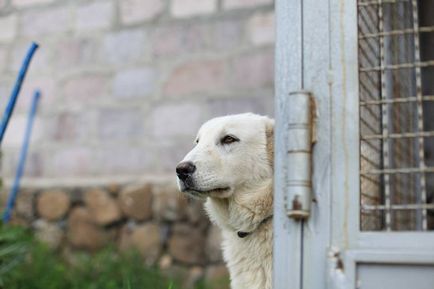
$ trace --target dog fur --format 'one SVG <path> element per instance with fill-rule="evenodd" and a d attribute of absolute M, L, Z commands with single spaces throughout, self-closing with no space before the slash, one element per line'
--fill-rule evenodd
<path fill-rule="evenodd" d="M 186 162 L 194 164 L 195 171 L 183 180 L 178 178 L 179 190 L 197 197 L 206 198 L 205 208 L 211 220 L 221 228 L 223 239 L 223 255 L 230 273 L 232 289 L 272 289 L 272 223 L 271 219 L 273 212 L 273 133 L 274 121 L 267 117 L 249 113 L 214 118 L 203 124 L 198 133 L 195 146 L 186 156 L 181 163 Z M 249 233 L 244 238 L 238 237 L 239 232 Z"/>

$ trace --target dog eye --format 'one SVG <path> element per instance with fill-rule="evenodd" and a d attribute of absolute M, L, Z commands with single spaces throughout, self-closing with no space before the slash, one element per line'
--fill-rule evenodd
<path fill-rule="evenodd" d="M 228 135 L 227 135 L 225 136 L 221 139 L 221 143 L 224 144 L 230 144 L 236 142 L 237 142 L 240 140 L 232 136 Z"/>

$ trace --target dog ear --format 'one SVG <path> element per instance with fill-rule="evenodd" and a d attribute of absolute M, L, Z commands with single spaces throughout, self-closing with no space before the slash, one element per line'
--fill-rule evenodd
<path fill-rule="evenodd" d="M 267 156 L 268 159 L 271 167 L 273 168 L 274 166 L 274 120 L 267 118 L 266 117 L 265 122 L 266 144 Z"/>

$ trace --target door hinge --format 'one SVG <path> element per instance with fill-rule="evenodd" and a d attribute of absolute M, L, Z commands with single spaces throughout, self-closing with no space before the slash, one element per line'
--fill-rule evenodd
<path fill-rule="evenodd" d="M 298 220 L 309 218 L 312 199 L 312 149 L 313 145 L 316 141 L 316 108 L 314 99 L 311 93 L 306 91 L 296 91 L 289 94 L 287 103 L 288 107 L 287 148 L 288 160 L 286 201 L 285 202 L 288 217 Z"/>

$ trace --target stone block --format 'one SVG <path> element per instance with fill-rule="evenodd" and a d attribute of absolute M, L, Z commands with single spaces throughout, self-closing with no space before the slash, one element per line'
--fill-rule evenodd
<path fill-rule="evenodd" d="M 152 214 L 152 187 L 149 185 L 141 185 L 139 186 L 129 186 L 123 189 L 120 193 L 118 198 L 120 206 L 123 212 L 127 217 L 132 218 L 138 221 L 142 221 L 151 218 Z"/>
<path fill-rule="evenodd" d="M 248 35 L 250 42 L 256 45 L 262 45 L 273 44 L 275 39 L 275 33 L 274 12 L 269 12 L 267 13 L 258 13 L 252 16 L 249 20 L 247 26 Z"/>
<path fill-rule="evenodd" d="M 37 211 L 39 215 L 44 219 L 49 221 L 53 221 L 58 220 L 64 217 L 68 211 L 70 206 L 70 200 L 69 196 L 66 192 L 59 190 L 53 190 L 51 191 L 47 191 L 40 193 L 37 199 Z"/>
<path fill-rule="evenodd" d="M 173 258 L 179 262 L 187 264 L 201 264 L 205 263 L 204 247 L 205 243 L 205 239 L 202 231 L 188 225 L 184 224 L 175 224 L 172 229 L 172 234 L 169 240 L 168 245 L 168 249 Z"/>
<path fill-rule="evenodd" d="M 215 12 L 217 9 L 217 0 L 203 0 L 199 1 L 191 0 L 172 0 L 170 8 L 171 15 L 177 18 L 185 18 L 193 16 L 200 15 L 209 14 Z"/>
<path fill-rule="evenodd" d="M 223 261 L 222 250 L 221 248 L 222 244 L 222 237 L 221 233 L 220 228 L 214 225 L 212 225 L 209 230 L 206 242 L 205 253 L 207 257 L 207 260 L 211 263 L 216 263 L 221 262 Z"/>
<path fill-rule="evenodd" d="M 258 6 L 268 5 L 273 3 L 273 0 L 224 0 L 223 3 L 223 8 L 226 9 L 239 9 L 254 8 Z"/>
<path fill-rule="evenodd" d="M 61 5 L 63 6 L 44 8 L 46 9 L 31 10 L 25 11 L 22 15 L 20 20 L 20 24 L 21 32 L 24 36 L 32 37 L 40 35 L 54 34 L 68 31 L 71 27 L 72 12 L 67 5 Z"/>
<path fill-rule="evenodd" d="M 93 221 L 93 217 L 88 209 L 84 207 L 75 207 L 71 212 L 68 219 L 67 238 L 69 242 L 73 247 L 81 249 L 85 249 L 94 251 L 103 247 L 107 244 L 109 240 L 109 236 L 102 228 L 95 225 Z"/>
<path fill-rule="evenodd" d="M 42 4 L 47 4 L 53 2 L 53 0 L 12 0 L 12 5 L 19 8 L 25 8 L 33 6 L 38 6 Z"/>
<path fill-rule="evenodd" d="M 123 24 L 132 24 L 139 23 L 143 21 L 148 21 L 153 19 L 160 15 L 164 11 L 165 5 L 164 0 L 124 0 L 120 2 L 120 19 Z"/>
<path fill-rule="evenodd" d="M 109 109 L 104 109 L 99 112 L 98 121 L 98 135 L 101 140 L 105 141 L 122 140 L 127 139 L 131 140 L 136 139 L 142 139 L 144 132 L 144 118 L 143 114 L 141 110 L 136 108 L 111 108 Z"/>
<path fill-rule="evenodd" d="M 60 69 L 65 69 L 72 70 L 85 67 L 91 67 L 97 64 L 100 53 L 100 45 L 95 37 L 68 37 L 58 39 L 53 45 L 53 63 L 55 68 Z"/>
<path fill-rule="evenodd" d="M 216 93 L 216 91 L 223 90 L 227 87 L 226 74 L 226 64 L 224 60 L 199 60 L 192 62 L 188 62 L 178 67 L 173 71 L 165 85 L 164 89 L 164 93 L 171 96 L 182 96 L 209 93 Z"/>
<path fill-rule="evenodd" d="M 16 36 L 17 32 L 18 20 L 17 16 L 14 14 L 10 14 L 12 15 L 4 16 L 0 17 L 0 28 L 1 26 L 0 33 L 0 43 L 5 42 L 7 43 L 12 41 Z"/>
<path fill-rule="evenodd" d="M 213 265 L 206 268 L 205 276 L 206 282 L 206 283 L 210 289 L 230 289 L 230 284 L 229 273 L 225 265 Z"/>
<path fill-rule="evenodd" d="M 86 3 L 78 6 L 75 13 L 75 29 L 80 32 L 85 31 L 93 30 L 97 30 L 109 28 L 113 20 L 114 14 L 114 6 L 112 2 L 106 1 L 99 1 L 97 2 Z"/>
<path fill-rule="evenodd" d="M 17 197 L 14 210 L 17 215 L 18 216 L 28 220 L 32 220 L 33 219 L 35 215 L 34 204 L 35 194 L 33 191 L 25 190 L 20 190 Z M 7 196 L 9 196 L 9 194 L 8 194 L 4 197 L 6 197 L 5 201 L 7 200 Z"/>
<path fill-rule="evenodd" d="M 52 249 L 56 249 L 60 247 L 62 243 L 64 237 L 64 233 L 63 231 L 57 224 L 48 222 L 40 219 L 36 221 L 33 225 L 35 230 L 35 235 L 38 240 L 46 244 Z"/>
<path fill-rule="evenodd" d="M 186 210 L 188 205 L 186 197 L 181 195 L 181 194 L 176 187 L 167 185 L 153 186 L 153 203 L 152 208 L 154 216 L 157 220 L 162 221 L 174 221 L 185 220 L 187 216 L 187 212 Z"/>
<path fill-rule="evenodd" d="M 175 24 L 156 27 L 151 36 L 152 50 L 152 55 L 157 58 L 160 57 L 165 59 L 178 57 L 204 51 L 208 48 L 211 38 L 209 25 L 205 23 L 187 23 L 179 24 Z"/>
<path fill-rule="evenodd" d="M 124 65 L 128 63 L 136 63 L 138 60 L 146 58 L 149 48 L 149 40 L 146 32 L 142 29 L 133 29 L 125 30 L 125 29 L 119 32 L 115 32 L 105 35 L 102 44 L 102 60 L 110 64 L 120 65 Z M 134 78 L 136 80 L 138 76 L 142 82 L 143 73 L 150 73 L 150 70 L 136 69 L 138 70 L 128 71 L 123 73 L 129 73 L 128 77 Z"/>
<path fill-rule="evenodd" d="M 126 226 L 122 229 L 121 236 L 120 246 L 121 250 L 126 250 L 129 248 L 133 248 L 139 251 L 142 256 L 147 264 L 150 265 L 154 264 L 158 259 L 160 255 L 162 247 L 161 241 L 160 230 L 157 224 L 151 223 L 147 223 L 142 225 L 141 225 L 130 228 Z"/>
<path fill-rule="evenodd" d="M 54 151 L 50 151 L 50 157 L 44 165 L 46 174 L 50 176 L 66 177 L 75 176 L 84 176 L 93 173 L 93 168 L 92 164 L 94 159 L 93 155 L 93 151 L 87 147 L 83 146 L 69 146 Z"/>
<path fill-rule="evenodd" d="M 77 106 L 80 104 L 96 103 L 108 94 L 109 79 L 106 75 L 96 74 L 83 74 L 81 75 L 66 79 L 63 85 L 62 94 L 63 95 L 62 100 L 63 103 L 73 106 Z"/>
<path fill-rule="evenodd" d="M 112 198 L 106 191 L 99 189 L 92 189 L 84 193 L 84 201 L 88 209 L 93 221 L 97 224 L 102 225 L 107 225 L 112 223 L 121 219 L 122 217 L 121 211 L 115 199 Z"/>
<path fill-rule="evenodd" d="M 273 50 L 269 49 L 258 52 L 245 54 L 233 60 L 230 79 L 232 87 L 237 88 L 247 89 L 265 87 L 270 87 L 273 85 L 274 75 L 274 55 Z"/>
<path fill-rule="evenodd" d="M 116 74 L 113 83 L 113 95 L 118 98 L 121 99 L 143 98 L 151 94 L 154 90 L 157 76 L 155 72 L 152 68 L 138 68 L 135 69 L 120 71 Z"/>
<path fill-rule="evenodd" d="M 203 109 L 198 103 L 189 103 L 185 102 L 181 104 L 176 104 L 172 103 L 164 104 L 154 107 L 147 122 L 150 127 L 149 130 L 156 139 L 161 140 L 166 140 L 181 136 L 187 136 L 191 137 L 196 134 L 197 130 L 206 118 L 204 114 Z M 179 129 L 179 124 L 182 119 L 182 129 Z"/>

